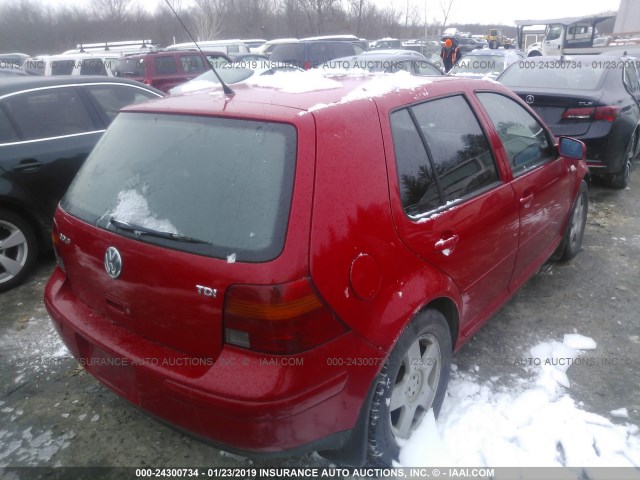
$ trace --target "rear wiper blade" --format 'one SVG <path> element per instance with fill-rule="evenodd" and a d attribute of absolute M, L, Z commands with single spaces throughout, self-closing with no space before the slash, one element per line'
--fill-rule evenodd
<path fill-rule="evenodd" d="M 112 217 L 111 216 L 109 223 L 113 225 L 119 229 L 132 232 L 138 236 L 146 235 L 181 242 L 193 243 L 211 245 L 213 243 L 180 234 L 155 230 L 125 222 L 119 221 Z"/>

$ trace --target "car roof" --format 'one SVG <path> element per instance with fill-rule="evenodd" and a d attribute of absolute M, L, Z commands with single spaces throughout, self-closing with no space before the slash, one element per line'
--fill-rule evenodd
<path fill-rule="evenodd" d="M 73 76 L 22 76 L 0 77 L 0 96 L 18 91 L 52 86 L 71 85 L 93 83 L 114 83 L 134 85 L 140 87 L 160 93 L 158 90 L 134 81 L 115 77 L 87 75 Z"/>
<path fill-rule="evenodd" d="M 220 89 L 204 91 L 190 95 L 167 97 L 154 102 L 127 107 L 127 111 L 213 116 L 223 115 L 282 120 L 290 119 L 305 112 L 313 112 L 331 106 L 370 101 L 373 98 L 388 97 L 399 106 L 405 105 L 443 93 L 454 92 L 458 93 L 470 88 L 486 88 L 508 92 L 507 88 L 492 82 L 478 80 L 474 81 L 449 77 L 426 77 L 412 76 L 408 72 L 368 74 L 334 74 L 317 69 L 303 72 L 284 72 L 271 76 L 263 76 L 253 82 L 232 87 L 236 95 L 226 97 Z M 383 103 L 390 100 L 380 99 Z M 283 110 L 290 110 L 287 115 Z"/>
<path fill-rule="evenodd" d="M 484 48 L 482 49 L 478 49 L 465 53 L 463 58 L 470 56 L 500 56 L 519 55 L 523 55 L 521 51 L 517 49 L 494 49 Z M 537 59 L 540 57 L 536 57 L 536 61 Z M 556 59 L 559 57 L 555 57 Z"/>

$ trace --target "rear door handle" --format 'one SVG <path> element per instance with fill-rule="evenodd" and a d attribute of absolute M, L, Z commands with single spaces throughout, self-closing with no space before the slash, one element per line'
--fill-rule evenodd
<path fill-rule="evenodd" d="M 434 244 L 434 250 L 441 253 L 446 256 L 449 256 L 454 250 L 459 240 L 458 235 L 451 235 L 450 237 L 441 239 Z"/>
<path fill-rule="evenodd" d="M 23 160 L 18 164 L 12 167 L 12 171 L 25 171 L 23 172 L 36 171 L 44 165 L 42 162 L 32 159 L 26 159 L 28 160 Z"/>
<path fill-rule="evenodd" d="M 531 204 L 533 200 L 534 196 L 534 194 L 530 193 L 529 194 L 525 194 L 525 196 L 521 198 L 520 199 L 520 203 L 524 208 L 528 208 Z"/>

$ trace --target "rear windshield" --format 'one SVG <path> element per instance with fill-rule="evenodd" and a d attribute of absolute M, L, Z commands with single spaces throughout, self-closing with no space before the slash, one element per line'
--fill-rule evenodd
<path fill-rule="evenodd" d="M 540 87 L 544 88 L 549 87 L 561 89 L 594 90 L 599 86 L 607 71 L 612 67 L 607 67 L 604 62 L 583 61 L 578 58 L 571 60 L 537 60 L 529 58 L 514 64 L 501 75 L 498 81 L 509 87 Z"/>
<path fill-rule="evenodd" d="M 60 206 L 69 213 L 91 224 L 145 241 L 188 252 L 225 259 L 234 254 L 237 261 L 257 262 L 273 260 L 283 249 L 292 195 L 296 148 L 296 131 L 292 125 L 242 120 L 162 114 L 121 113 L 99 142 L 76 177 Z M 111 219 L 160 232 L 189 237 L 190 242 L 147 235 L 136 236 L 114 226 Z"/>
<path fill-rule="evenodd" d="M 144 76 L 144 67 L 143 60 L 139 58 L 137 59 L 130 59 L 122 59 L 118 61 L 116 69 L 113 75 L 120 77 L 140 77 Z"/>

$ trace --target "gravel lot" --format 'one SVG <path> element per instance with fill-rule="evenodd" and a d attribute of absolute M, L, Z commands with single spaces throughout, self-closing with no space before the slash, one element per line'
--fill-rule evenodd
<path fill-rule="evenodd" d="M 599 345 L 587 355 L 592 361 L 570 367 L 571 397 L 583 403 L 583 409 L 611 418 L 612 422 L 640 424 L 640 301 L 637 294 L 640 289 L 640 221 L 637 211 L 640 200 L 640 174 L 635 173 L 630 190 L 616 191 L 593 185 L 590 195 L 591 204 L 583 251 L 568 264 L 547 264 L 455 357 L 459 371 L 475 372 L 479 382 L 527 374 L 525 369 L 513 364 L 512 359 L 526 357 L 530 347 L 542 341 L 562 339 L 563 334 L 576 332 L 594 339 Z M 133 408 L 80 369 L 57 338 L 42 302 L 43 288 L 55 262 L 49 255 L 40 261 L 37 270 L 28 283 L 0 296 L 0 466 L 149 466 L 154 467 L 187 466 L 329 466 L 328 462 L 315 455 L 281 460 L 253 461 L 225 453 L 173 430 Z M 629 419 L 613 419 L 609 411 L 624 407 L 628 409 Z M 27 470 L 12 474 L 27 479 Z"/>

